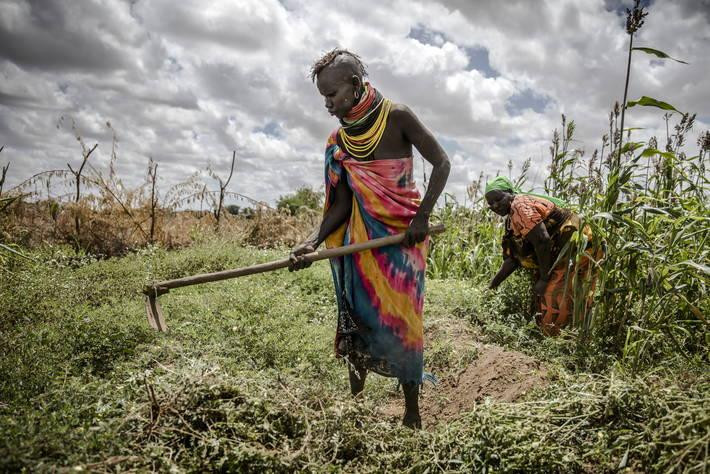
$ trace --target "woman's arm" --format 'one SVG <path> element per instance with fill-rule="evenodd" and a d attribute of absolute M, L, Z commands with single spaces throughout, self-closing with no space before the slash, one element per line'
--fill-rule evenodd
<path fill-rule="evenodd" d="M 505 259 L 500 268 L 489 284 L 489 289 L 495 289 L 517 269 L 520 265 L 518 261 L 514 258 L 510 257 Z"/>
<path fill-rule="evenodd" d="M 445 185 L 450 171 L 450 162 L 447 155 L 434 136 L 421 122 L 415 114 L 407 107 L 400 104 L 396 113 L 398 122 L 401 123 L 403 133 L 407 140 L 417 149 L 424 159 L 433 166 L 427 189 L 416 214 L 407 230 L 403 245 L 410 246 L 424 240 L 427 234 L 429 217 L 433 208 Z"/>
<path fill-rule="evenodd" d="M 552 250 L 552 241 L 543 222 L 539 222 L 525 237 L 533 245 L 537 258 L 540 275 L 539 279 L 536 283 L 534 289 L 535 293 L 539 295 L 543 294 L 549 278 L 553 259 Z"/>
<path fill-rule="evenodd" d="M 293 248 L 289 257 L 291 261 L 289 268 L 290 271 L 304 269 L 312 264 L 297 258 L 301 255 L 312 252 L 333 232 L 339 228 L 350 216 L 352 205 L 352 191 L 347 183 L 345 177 L 336 185 L 335 192 L 335 200 L 324 216 L 319 227 L 300 244 Z"/>

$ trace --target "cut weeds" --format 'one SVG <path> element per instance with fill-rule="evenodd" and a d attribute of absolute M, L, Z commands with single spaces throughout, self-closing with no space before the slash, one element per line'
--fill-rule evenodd
<path fill-rule="evenodd" d="M 371 376 L 362 401 L 353 401 L 348 394 L 345 368 L 332 357 L 334 303 L 328 265 L 319 265 L 298 274 L 268 274 L 166 294 L 164 304 L 174 322 L 168 334 L 157 334 L 147 326 L 138 292 L 146 281 L 270 260 L 275 252 L 236 248 L 213 241 L 175 253 L 160 251 L 69 266 L 50 266 L 19 261 L 4 276 L 0 294 L 2 319 L 0 377 L 0 471 L 52 471 L 77 468 L 99 471 L 152 470 L 203 471 L 207 470 L 328 471 L 479 471 L 485 468 L 505 472 L 528 470 L 569 472 L 614 470 L 622 464 L 636 471 L 705 471 L 710 430 L 707 376 L 676 363 L 672 375 L 663 368 L 634 378 L 617 368 L 595 373 L 566 370 L 568 344 L 540 339 L 524 319 L 497 313 L 498 299 L 509 295 L 489 295 L 470 282 L 430 279 L 425 314 L 427 337 L 426 365 L 441 378 L 440 388 L 427 387 L 421 403 L 429 429 L 415 432 L 400 427 L 398 416 L 383 415 L 382 407 L 391 403 L 401 411 L 401 398 L 393 398 L 394 381 Z M 457 396 L 452 382 L 460 372 L 459 386 L 470 370 L 476 371 L 470 383 L 492 382 L 480 392 L 465 390 L 471 401 L 456 412 L 438 411 L 437 398 Z M 547 386 L 529 391 L 525 381 L 494 379 L 496 363 L 509 367 L 509 375 L 528 377 L 527 368 L 547 368 Z M 34 254 L 38 262 L 60 259 L 56 251 Z M 508 385 L 526 387 L 512 398 L 499 389 Z M 506 349 L 480 344 L 480 340 L 503 341 Z M 528 353 L 511 352 L 510 346 Z"/>

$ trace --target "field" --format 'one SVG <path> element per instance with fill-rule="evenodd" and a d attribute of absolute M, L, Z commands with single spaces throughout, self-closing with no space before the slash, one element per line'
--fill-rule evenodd
<path fill-rule="evenodd" d="M 422 400 L 425 429 L 417 432 L 400 427 L 402 400 L 391 379 L 370 377 L 364 399 L 355 402 L 348 394 L 346 370 L 333 356 L 334 300 L 326 263 L 298 273 L 281 272 L 177 290 L 161 298 L 170 330 L 166 335 L 152 331 L 146 322 L 140 289 L 146 281 L 254 263 L 280 256 L 278 251 L 246 249 L 213 238 L 184 250 L 169 252 L 152 247 L 121 258 L 98 261 L 76 258 L 70 250 L 46 249 L 33 255 L 37 263 L 16 260 L 2 287 L 1 446 L 2 471 L 38 471 L 211 470 L 329 471 L 436 470 L 538 470 L 572 472 L 600 472 L 626 467 L 631 471 L 706 471 L 710 434 L 707 374 L 700 365 L 684 361 L 632 375 L 619 363 L 597 372 L 582 370 L 575 363 L 573 336 L 544 340 L 524 317 L 503 314 L 514 289 L 494 296 L 467 280 L 431 279 L 426 307 L 427 367 L 441 379 L 438 387 L 426 386 Z"/>
<path fill-rule="evenodd" d="M 428 257 L 425 310 L 425 369 L 437 375 L 438 385 L 425 384 L 420 402 L 424 427 L 416 431 L 401 427 L 402 393 L 391 379 L 369 376 L 363 398 L 350 397 L 346 369 L 333 353 L 336 312 L 330 269 L 322 262 L 296 274 L 282 271 L 174 290 L 160 297 L 169 329 L 165 334 L 153 331 L 146 320 L 142 287 L 155 281 L 254 264 L 284 257 L 320 220 L 321 195 L 306 187 L 280 199 L 276 209 L 228 190 L 234 164 L 227 180 L 208 170 L 220 189 L 212 191 L 195 176 L 159 189 L 157 165 L 149 160 L 144 185 L 131 189 L 115 174 L 115 152 L 107 170 L 84 168 L 93 151 L 76 131 L 82 158 L 67 170 L 43 170 L 12 188 L 3 189 L 11 165 L 0 168 L 0 472 L 249 471 L 282 472 L 710 472 L 710 348 L 708 281 L 710 266 L 707 159 L 710 154 L 710 130 L 693 130 L 695 116 L 654 97 L 626 100 L 632 55 L 647 54 L 670 61 L 675 59 L 653 48 L 633 48 L 633 35 L 644 22 L 639 1 L 628 16 L 629 51 L 624 99 L 609 113 L 609 127 L 592 153 L 574 147 L 575 122 L 563 115 L 560 129 L 552 133 L 545 192 L 565 200 L 594 234 L 593 244 L 606 255 L 593 264 L 598 275 L 591 314 L 578 303 L 571 325 L 557 338 L 544 338 L 531 318 L 531 276 L 520 270 L 494 292 L 486 286 L 500 264 L 501 221 L 488 210 L 483 197 L 484 176 L 470 184 L 466 203 L 445 194 L 430 222 L 446 224 L 447 232 L 434 238 Z M 666 136 L 637 139 L 633 106 L 662 110 Z M 580 230 L 560 252 L 560 261 L 574 262 L 586 250 L 587 238 Z M 510 163 L 506 173 L 520 187 L 528 190 L 528 162 L 519 171 Z M 575 296 L 589 294 L 591 279 L 572 277 Z M 246 199 L 249 207 L 225 206 L 227 198 Z"/>

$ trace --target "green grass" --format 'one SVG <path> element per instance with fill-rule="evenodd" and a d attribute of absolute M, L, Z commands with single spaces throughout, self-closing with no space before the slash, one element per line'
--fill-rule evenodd
<path fill-rule="evenodd" d="M 161 335 L 147 326 L 140 288 L 148 281 L 256 263 L 282 256 L 279 252 L 237 248 L 214 239 L 177 253 L 150 249 L 119 259 L 101 261 L 72 257 L 59 248 L 35 252 L 36 264 L 17 259 L 3 269 L 0 293 L 0 471 L 51 471 L 64 467 L 89 470 L 266 471 L 454 471 L 613 471 L 621 464 L 637 471 L 704 472 L 710 435 L 708 380 L 695 365 L 679 357 L 674 365 L 632 377 L 607 358 L 595 367 L 576 363 L 573 338 L 543 339 L 519 311 L 526 283 L 522 275 L 496 294 L 466 280 L 429 280 L 425 308 L 425 321 L 464 321 L 479 338 L 525 352 L 545 362 L 553 376 L 552 384 L 517 403 L 483 402 L 453 422 L 416 433 L 400 427 L 397 419 L 383 417 L 376 408 L 392 399 L 394 382 L 377 376 L 369 377 L 364 400 L 357 402 L 348 397 L 346 368 L 331 355 L 336 310 L 329 270 L 323 262 L 301 273 L 277 272 L 177 290 L 160 297 L 170 332 Z M 441 374 L 469 363 L 476 353 L 456 351 L 455 338 L 433 340 L 425 360 Z"/>

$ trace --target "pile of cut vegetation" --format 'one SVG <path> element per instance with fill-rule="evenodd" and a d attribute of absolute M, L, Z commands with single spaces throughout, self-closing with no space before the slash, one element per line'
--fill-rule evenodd
<path fill-rule="evenodd" d="M 146 281 L 246 265 L 273 259 L 278 253 L 238 247 L 228 241 L 209 240 L 171 253 L 155 248 L 114 260 L 75 259 L 67 249 L 52 248 L 33 253 L 34 262 L 20 259 L 3 268 L 0 290 L 0 471 L 126 471 L 294 470 L 379 472 L 392 470 L 499 471 L 599 472 L 624 467 L 632 471 L 706 471 L 710 437 L 708 377 L 690 364 L 685 368 L 677 364 L 632 377 L 622 368 L 593 373 L 565 368 L 568 346 L 536 337 L 526 320 L 498 313 L 501 302 L 470 282 L 459 280 L 429 280 L 426 311 L 426 366 L 441 379 L 438 388 L 426 387 L 421 403 L 426 430 L 415 431 L 400 427 L 402 400 L 391 379 L 369 377 L 363 400 L 353 400 L 348 393 L 345 367 L 331 355 L 335 312 L 329 270 L 325 264 L 297 273 L 280 272 L 178 290 L 161 297 L 170 331 L 165 334 L 153 332 L 146 323 L 140 290 Z"/>

